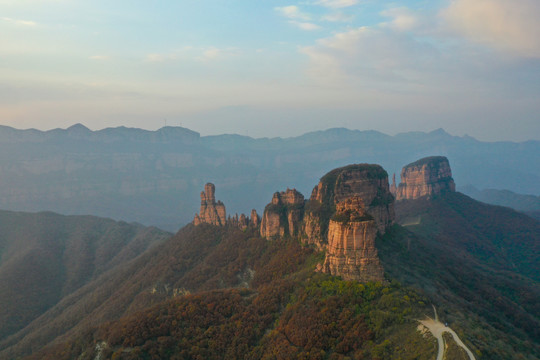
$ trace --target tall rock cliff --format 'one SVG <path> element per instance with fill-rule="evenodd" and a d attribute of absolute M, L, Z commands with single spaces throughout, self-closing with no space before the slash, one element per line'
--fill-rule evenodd
<path fill-rule="evenodd" d="M 269 239 L 274 237 L 287 235 L 292 236 L 298 236 L 300 233 L 304 210 L 304 196 L 295 189 L 288 189 L 284 192 L 278 192 L 274 193 L 271 203 L 266 206 L 262 218 L 260 232 L 261 236 Z"/>
<path fill-rule="evenodd" d="M 455 184 L 452 175 L 450 166 L 447 158 L 443 156 L 434 156 L 423 158 L 405 166 L 401 172 L 401 182 L 397 190 L 396 200 L 411 199 L 416 199 L 422 197 L 432 197 L 447 192 L 455 192 Z"/>
<path fill-rule="evenodd" d="M 394 198 L 390 191 L 388 181 L 388 175 L 384 169 L 378 165 L 364 164 L 356 164 L 333 170 L 324 176 L 313 190 L 310 199 L 307 203 L 304 217 L 303 240 L 327 251 L 324 263 L 319 269 L 324 272 L 341 276 L 345 279 L 364 282 L 369 281 L 384 281 L 384 272 L 379 260 L 375 243 L 377 234 L 384 234 L 386 227 L 394 223 Z"/>
<path fill-rule="evenodd" d="M 313 190 L 310 200 L 306 205 L 306 210 L 304 220 L 304 241 L 316 245 L 321 249 L 327 241 L 329 221 L 336 211 L 336 204 L 353 197 L 357 197 L 361 199 L 364 205 L 363 211 L 373 217 L 378 231 L 383 235 L 386 227 L 394 222 L 394 198 L 389 190 L 388 175 L 381 166 L 370 164 L 355 164 L 333 170 L 322 177 L 319 183 Z"/>
<path fill-rule="evenodd" d="M 327 251 L 322 271 L 328 273 L 341 276 L 346 280 L 354 280 L 362 282 L 373 281 L 384 281 L 384 272 L 379 260 L 375 242 L 377 234 L 377 227 L 374 218 L 365 212 L 365 205 L 360 197 L 352 196 L 336 204 L 336 212 L 329 223 Z"/>
<path fill-rule="evenodd" d="M 202 223 L 206 223 L 214 225 L 223 226 L 226 224 L 226 212 L 225 205 L 220 201 L 216 202 L 215 197 L 215 185 L 211 183 L 207 183 L 205 186 L 204 191 L 201 192 L 201 205 L 199 214 L 196 214 L 192 224 L 197 225 Z"/>

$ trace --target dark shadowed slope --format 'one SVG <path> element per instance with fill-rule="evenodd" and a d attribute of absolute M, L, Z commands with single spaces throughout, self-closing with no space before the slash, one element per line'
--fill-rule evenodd
<path fill-rule="evenodd" d="M 48 212 L 40 213 L 23 213 L 0 211 L 0 305 L 0 339 L 4 339 L 9 335 L 24 327 L 56 304 L 63 298 L 95 279 L 101 274 L 131 260 L 152 246 L 167 239 L 171 235 L 156 228 L 147 228 L 139 225 L 88 216 L 64 216 Z"/>

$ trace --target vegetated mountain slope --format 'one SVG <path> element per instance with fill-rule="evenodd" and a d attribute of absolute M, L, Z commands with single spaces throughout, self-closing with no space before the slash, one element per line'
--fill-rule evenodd
<path fill-rule="evenodd" d="M 516 210 L 526 213 L 540 212 L 540 196 L 519 194 L 508 190 L 487 189 L 479 190 L 475 187 L 470 185 L 459 189 L 463 193 L 477 200 L 490 204 L 510 207 Z"/>
<path fill-rule="evenodd" d="M 166 242 L 151 249 L 133 261 L 106 273 L 63 299 L 54 307 L 16 334 L 0 343 L 0 359 L 8 359 L 39 349 L 58 337 L 79 334 L 88 328 L 136 311 L 173 296 L 199 290 L 206 290 L 235 286 L 249 278 L 249 267 L 253 268 L 255 261 L 264 261 L 263 252 L 266 248 L 266 241 L 257 238 L 246 247 L 250 234 L 238 231 L 227 232 L 225 228 L 219 228 L 203 225 L 196 228 L 189 224 Z"/>
<path fill-rule="evenodd" d="M 398 221 L 407 226 L 397 227 L 378 243 L 381 260 L 388 274 L 405 284 L 421 288 L 438 307 L 440 317 L 459 333 L 464 334 L 467 340 L 488 359 L 535 359 L 540 357 L 540 308 L 538 300 L 540 296 L 539 269 L 540 241 L 540 223 L 508 208 L 488 205 L 475 201 L 460 193 L 449 193 L 431 200 L 421 199 L 396 202 L 396 214 Z"/>
<path fill-rule="evenodd" d="M 37 353 L 31 358 L 50 359 L 72 358 L 93 359 L 99 354 L 104 358 L 134 359 L 143 358 L 215 358 L 278 359 L 301 358 L 339 359 L 343 357 L 381 359 L 433 359 L 436 347 L 432 337 L 424 338 L 416 331 L 417 320 L 432 313 L 430 302 L 437 305 L 441 319 L 449 324 L 475 353 L 478 359 L 536 359 L 540 354 L 538 334 L 539 312 L 537 301 L 540 291 L 537 281 L 506 268 L 504 259 L 511 259 L 504 249 L 512 249 L 511 254 L 526 252 L 536 253 L 537 240 L 534 236 L 516 248 L 492 236 L 495 230 L 506 238 L 524 242 L 528 232 L 538 235 L 536 224 L 526 217 L 509 209 L 481 204 L 461 194 L 451 193 L 431 200 L 404 201 L 397 204 L 398 216 L 403 223 L 412 218 L 421 220 L 417 225 L 404 227 L 395 225 L 378 242 L 379 253 L 389 279 L 398 279 L 407 285 L 346 282 L 334 277 L 313 272 L 316 263 L 322 261 L 322 255 L 300 245 L 294 240 L 265 241 L 255 235 L 235 230 L 204 225 L 183 229 L 174 241 L 177 250 L 167 246 L 170 255 L 183 248 L 183 243 L 191 243 L 191 249 L 202 256 L 194 269 L 206 269 L 208 275 L 200 277 L 194 272 L 180 273 L 174 286 L 181 286 L 188 276 L 196 276 L 206 289 L 239 284 L 243 274 L 254 272 L 250 287 L 199 292 L 158 303 L 152 307 L 97 327 Z M 468 235 L 453 229 L 456 222 L 463 224 L 463 229 L 474 228 Z M 491 230 L 490 217 L 501 223 Z M 494 262 L 490 257 L 502 255 L 504 260 Z M 187 261 L 193 254 L 186 254 L 180 262 Z M 238 256 L 240 250 L 250 255 Z M 478 220 L 475 224 L 474 214 L 478 214 Z"/>
<path fill-rule="evenodd" d="M 326 359 L 366 358 L 381 359 L 429 359 L 434 356 L 436 349 L 434 340 L 417 332 L 415 319 L 430 310 L 427 300 L 416 292 L 396 284 L 346 282 L 331 276 L 314 272 L 315 265 L 322 260 L 322 256 L 291 238 L 268 241 L 249 231 L 243 232 L 232 227 L 218 227 L 204 224 L 196 227 L 189 225 L 159 249 L 154 249 L 151 256 L 144 257 L 144 264 L 138 272 L 123 282 L 137 287 L 139 292 L 123 305 L 141 308 L 153 303 L 157 304 L 138 312 L 129 312 L 121 319 L 76 333 L 72 332 L 66 342 L 57 344 L 36 353 L 29 358 L 42 359 L 100 358 L 137 359 L 151 358 L 258 359 L 288 359 L 293 358 Z M 171 299 L 151 290 L 156 282 L 169 285 L 169 289 L 189 290 L 193 293 Z M 126 291 L 122 285 L 112 297 L 122 296 Z"/>
<path fill-rule="evenodd" d="M 138 225 L 89 216 L 64 216 L 49 212 L 37 213 L 27 213 L 0 211 L 0 340 L 22 328 L 28 324 L 68 295 L 105 272 L 134 258 L 155 244 L 165 240 L 170 234 L 155 228 L 148 228 Z"/>
<path fill-rule="evenodd" d="M 9 359 L 32 352 L 34 359 L 107 358 L 137 359 L 144 358 L 224 358 L 273 359 L 308 358 L 432 359 L 437 351 L 434 339 L 416 332 L 417 320 L 432 313 L 431 302 L 437 306 L 441 317 L 481 359 L 536 359 L 540 353 L 538 337 L 538 281 L 513 270 L 528 274 L 516 254 L 527 251 L 537 255 L 537 224 L 531 219 L 508 209 L 481 204 L 460 194 L 449 194 L 438 198 L 398 203 L 397 210 L 401 222 L 416 225 L 392 227 L 377 243 L 389 283 L 358 284 L 313 271 L 324 256 L 290 238 L 271 241 L 261 239 L 254 230 L 243 231 L 231 226 L 189 225 L 172 238 L 119 269 L 108 272 L 68 297 L 25 329 L 1 344 L 0 359 Z M 490 220 L 493 216 L 500 224 L 495 229 L 506 233 L 501 239 L 491 232 Z M 489 254 L 501 254 L 516 263 L 507 269 L 504 261 L 493 260 Z M 532 234 L 532 240 L 518 246 L 507 240 L 524 240 L 526 231 Z M 453 229 L 460 224 L 474 231 L 463 241 L 464 232 Z M 475 225 L 474 214 L 479 214 Z M 392 280 L 399 279 L 404 286 Z"/>
<path fill-rule="evenodd" d="M 391 173 L 398 172 L 402 165 L 422 157 L 434 154 L 447 155 L 452 161 L 453 175 L 457 183 L 472 184 L 478 187 L 504 188 L 523 193 L 540 194 L 540 141 L 517 143 L 505 142 L 491 143 L 481 142 L 469 137 L 456 137 L 439 130 L 428 133 L 409 133 L 390 136 L 373 131 L 356 131 L 337 129 L 315 132 L 292 138 L 256 139 L 235 135 L 210 136 L 204 137 L 187 129 L 167 127 L 156 131 L 147 131 L 139 129 L 115 128 L 91 131 L 80 124 L 67 129 L 43 132 L 34 130 L 17 130 L 7 127 L 0 127 L 0 204 L 6 209 L 32 211 L 51 210 L 67 214 L 92 214 L 157 226 L 172 231 L 189 222 L 197 209 L 198 192 L 206 181 L 211 181 L 226 194 L 222 199 L 227 204 L 229 213 L 243 212 L 247 202 L 261 212 L 274 190 L 293 185 L 304 194 L 308 194 L 321 175 L 334 168 L 356 162 L 360 158 L 363 162 L 380 164 Z"/>
<path fill-rule="evenodd" d="M 474 200 L 460 193 L 453 193 L 430 200 L 412 201 L 402 201 L 396 203 L 396 215 L 398 223 L 406 223 L 415 218 L 420 221 L 420 225 L 410 225 L 409 229 L 420 235 L 427 236 L 437 236 L 438 241 L 452 247 L 461 252 L 463 256 L 473 257 L 477 260 L 501 270 L 515 272 L 529 277 L 540 282 L 540 222 L 511 209 L 503 207 L 485 204 Z"/>
<path fill-rule="evenodd" d="M 540 221 L 540 210 L 536 211 L 526 211 L 525 214 L 538 221 Z"/>

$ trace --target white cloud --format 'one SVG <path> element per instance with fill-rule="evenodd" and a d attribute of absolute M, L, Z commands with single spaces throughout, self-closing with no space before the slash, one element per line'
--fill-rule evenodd
<path fill-rule="evenodd" d="M 536 0 L 454 0 L 441 14 L 447 25 L 453 30 L 475 42 L 482 43 L 496 49 L 512 53 L 519 56 L 532 57 L 540 57 L 540 2 Z"/>
<path fill-rule="evenodd" d="M 210 47 L 201 49 L 203 53 L 195 59 L 205 62 L 208 61 L 212 61 L 238 55 L 238 49 L 233 47 L 225 48 Z"/>
<path fill-rule="evenodd" d="M 90 59 L 94 60 L 101 61 L 109 60 L 110 58 L 109 56 L 103 55 L 92 55 L 94 56 L 90 56 Z"/>
<path fill-rule="evenodd" d="M 310 20 L 310 17 L 311 18 L 309 14 L 302 13 L 299 8 L 299 7 L 293 5 L 282 7 L 277 7 L 273 9 L 278 12 L 281 15 L 285 17 L 290 19 L 305 20 Z"/>
<path fill-rule="evenodd" d="M 155 63 L 181 61 L 187 62 L 191 61 L 204 62 L 216 60 L 238 55 L 239 49 L 234 47 L 220 48 L 212 46 L 208 47 L 203 47 L 183 46 L 185 47 L 178 48 L 169 52 L 161 53 L 150 53 L 145 55 L 144 62 L 151 63 Z"/>
<path fill-rule="evenodd" d="M 12 24 L 20 26 L 24 26 L 33 27 L 37 25 L 37 23 L 33 21 L 24 20 L 8 18 L 9 17 L 2 17 L 1 20 Z"/>
<path fill-rule="evenodd" d="M 315 45 L 300 48 L 300 52 L 308 56 L 310 60 L 309 74 L 315 78 L 323 81 L 356 83 L 365 86 L 368 82 L 373 85 L 379 87 L 389 83 L 417 82 L 425 64 L 433 63 L 432 59 L 436 56 L 436 51 L 429 46 L 419 42 L 410 37 L 383 28 L 361 27 L 342 32 L 327 38 L 319 39 Z"/>
<path fill-rule="evenodd" d="M 310 31 L 318 30 L 322 28 L 318 25 L 313 23 L 306 22 L 290 21 L 289 22 L 289 23 L 303 30 Z"/>
<path fill-rule="evenodd" d="M 404 7 L 392 8 L 381 12 L 382 16 L 393 18 L 390 22 L 381 24 L 390 27 L 395 30 L 400 31 L 406 31 L 411 30 L 415 28 L 419 25 L 419 20 L 416 14 L 413 13 L 410 9 Z"/>
<path fill-rule="evenodd" d="M 145 57 L 145 61 L 148 62 L 159 62 L 163 61 L 163 56 L 160 54 L 153 53 L 151 54 L 147 54 Z"/>
<path fill-rule="evenodd" d="M 335 12 L 322 16 L 321 20 L 325 21 L 334 22 L 350 22 L 354 19 L 354 15 L 345 14 L 342 12 Z"/>
<path fill-rule="evenodd" d="M 320 0 L 315 3 L 329 8 L 340 8 L 349 7 L 355 5 L 359 3 L 359 0 Z"/>
<path fill-rule="evenodd" d="M 215 59 L 222 55 L 223 53 L 223 51 L 217 48 L 213 47 L 208 49 L 203 52 L 203 58 L 208 59 L 208 60 Z"/>

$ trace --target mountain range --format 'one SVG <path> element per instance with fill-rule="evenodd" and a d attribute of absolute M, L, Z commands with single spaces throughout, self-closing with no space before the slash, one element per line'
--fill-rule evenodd
<path fill-rule="evenodd" d="M 69 128 L 46 131 L 16 129 L 4 126 L 0 128 L 0 209 L 34 212 L 48 210 L 64 214 L 89 214 L 157 226 L 172 232 L 189 222 L 197 209 L 198 192 L 206 182 L 211 181 L 223 190 L 229 214 L 242 212 L 246 203 L 261 212 L 274 189 L 293 185 L 302 192 L 307 193 L 320 176 L 332 169 L 359 161 L 381 164 L 390 174 L 399 173 L 402 165 L 433 153 L 447 156 L 451 161 L 453 175 L 459 184 L 484 188 L 507 189 L 517 193 L 540 195 L 540 142 L 482 142 L 468 136 L 453 136 L 440 129 L 429 133 L 413 132 L 391 136 L 375 131 L 355 131 L 340 128 L 308 133 L 298 137 L 257 139 L 236 135 L 204 136 L 182 127 L 167 127 L 154 131 L 121 127 L 92 131 L 78 124 Z"/>

